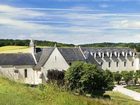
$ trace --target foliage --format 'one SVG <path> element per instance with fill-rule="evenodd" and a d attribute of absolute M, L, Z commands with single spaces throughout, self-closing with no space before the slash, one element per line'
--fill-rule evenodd
<path fill-rule="evenodd" d="M 64 83 L 64 75 L 65 71 L 53 70 L 48 70 L 47 76 L 48 80 L 48 82 L 52 82 L 51 83 L 55 82 L 59 85 L 63 85 Z"/>
<path fill-rule="evenodd" d="M 140 43 L 110 43 L 106 42 L 104 43 L 100 43 L 86 44 L 80 46 L 87 47 L 126 47 L 130 48 L 135 49 L 139 52 L 140 52 Z"/>
<path fill-rule="evenodd" d="M 94 65 L 83 62 L 74 62 L 71 66 L 66 72 L 66 75 L 65 76 L 67 88 L 73 91 L 75 91 L 81 94 L 92 94 L 96 92 L 97 91 L 104 91 L 110 89 L 114 88 L 113 87 L 113 77 L 112 73 L 108 70 L 104 71 L 96 66 Z"/>
<path fill-rule="evenodd" d="M 120 80 L 121 82 L 122 77 L 121 72 L 120 74 L 118 70 L 117 72 L 115 72 L 113 73 L 114 77 L 114 79 L 117 83 L 119 85 Z"/>
<path fill-rule="evenodd" d="M 86 47 L 126 47 L 130 48 L 135 49 L 139 52 L 140 52 L 140 43 L 110 43 L 106 42 L 104 43 L 99 43 L 87 44 L 81 45 L 79 46 Z M 6 39 L 0 39 L 0 47 L 3 46 L 28 46 L 30 42 L 30 40 L 20 40 Z M 61 43 L 50 41 L 45 41 L 37 40 L 35 41 L 37 46 L 49 46 L 53 47 L 55 44 L 59 47 L 72 47 L 76 46 L 73 44 L 69 44 Z"/>
<path fill-rule="evenodd" d="M 134 83 L 136 84 L 137 83 L 139 78 L 140 78 L 140 70 L 137 70 L 134 74 Z"/>
<path fill-rule="evenodd" d="M 102 99 L 93 99 L 81 96 L 76 96 L 59 88 L 49 84 L 43 86 L 44 87 L 42 91 L 42 86 L 42 85 L 38 87 L 31 87 L 17 83 L 14 82 L 7 79 L 3 78 L 0 77 L 0 105 L 115 105 L 111 101 Z M 40 88 L 41 86 L 41 90 Z"/>
<path fill-rule="evenodd" d="M 6 39 L 0 39 L 0 47 L 3 46 L 29 46 L 30 40 L 20 40 Z M 36 45 L 41 46 L 54 46 L 55 44 L 59 47 L 74 47 L 74 45 L 72 44 L 68 44 L 60 43 L 49 41 L 43 41 L 37 40 L 35 41 Z"/>
<path fill-rule="evenodd" d="M 122 71 L 121 73 L 123 78 L 127 85 L 129 81 L 132 80 L 133 80 L 133 78 L 134 72 L 132 71 Z"/>
<path fill-rule="evenodd" d="M 44 87 L 42 91 L 42 89 L 40 91 L 40 86 L 34 87 L 31 88 L 31 87 L 17 83 L 14 82 L 7 79 L 3 78 L 0 77 L 0 105 L 139 105 L 139 102 L 135 101 L 128 97 L 117 92 L 108 91 L 104 94 L 107 95 L 111 96 L 111 100 L 101 99 L 84 97 L 82 96 L 76 96 L 57 87 L 55 87 L 52 85 L 48 85 L 48 84 L 43 86 Z M 41 89 L 42 87 L 42 85 L 41 84 Z"/>

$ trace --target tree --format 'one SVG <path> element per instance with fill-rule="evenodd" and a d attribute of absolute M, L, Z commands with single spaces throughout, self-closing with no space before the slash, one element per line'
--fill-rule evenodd
<path fill-rule="evenodd" d="M 134 83 L 136 84 L 137 83 L 139 78 L 140 78 L 140 70 L 137 70 L 134 74 Z"/>
<path fill-rule="evenodd" d="M 120 74 L 118 70 L 117 72 L 112 73 L 114 74 L 114 79 L 117 83 L 119 85 L 120 80 L 121 82 L 122 77 L 121 72 Z"/>
<path fill-rule="evenodd" d="M 75 91 L 81 94 L 92 94 L 96 92 L 97 91 L 103 91 L 112 89 L 114 85 L 113 82 L 113 74 L 108 70 L 105 71 L 99 68 L 95 65 L 90 64 L 83 62 L 74 62 L 71 66 L 66 72 L 65 76 L 67 88 L 72 91 Z"/>
<path fill-rule="evenodd" d="M 123 78 L 127 85 L 129 84 L 127 83 L 131 80 L 133 80 L 133 78 L 134 72 L 132 71 L 122 71 L 121 73 Z"/>

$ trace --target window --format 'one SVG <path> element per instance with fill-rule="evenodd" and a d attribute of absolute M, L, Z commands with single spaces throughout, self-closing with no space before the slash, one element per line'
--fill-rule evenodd
<path fill-rule="evenodd" d="M 124 62 L 124 67 L 126 67 L 126 62 Z"/>
<path fill-rule="evenodd" d="M 111 67 L 111 62 L 109 62 L 108 65 L 108 67 Z"/>
<path fill-rule="evenodd" d="M 27 68 L 26 70 L 25 68 L 24 73 L 25 78 L 27 78 Z"/>
<path fill-rule="evenodd" d="M 70 61 L 69 65 L 71 66 L 72 64 Z"/>
<path fill-rule="evenodd" d="M 18 70 L 14 70 L 14 73 L 19 73 L 19 71 Z"/>
<path fill-rule="evenodd" d="M 100 64 L 102 67 L 103 63 L 103 62 L 101 62 Z"/>
<path fill-rule="evenodd" d="M 57 58 L 55 55 L 55 60 L 56 62 Z"/>
<path fill-rule="evenodd" d="M 132 61 L 132 66 L 134 66 L 134 61 Z"/>
<path fill-rule="evenodd" d="M 119 62 L 116 62 L 116 67 L 120 66 L 119 65 Z"/>

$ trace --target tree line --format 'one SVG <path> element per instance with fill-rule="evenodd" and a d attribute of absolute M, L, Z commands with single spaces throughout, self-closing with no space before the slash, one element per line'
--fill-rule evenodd
<path fill-rule="evenodd" d="M 79 46 L 88 47 L 120 47 L 118 48 L 122 47 L 126 47 L 130 48 L 135 49 L 139 52 L 140 52 L 140 43 L 110 43 L 104 42 L 106 43 L 99 43 L 87 44 L 83 44 Z"/>
<path fill-rule="evenodd" d="M 140 43 L 109 43 L 105 42 L 107 43 L 100 43 L 86 44 L 82 44 L 78 46 L 87 47 L 126 47 L 130 48 L 135 49 L 139 52 L 140 52 Z M 20 40 L 6 39 L 0 39 L 0 47 L 3 46 L 10 46 L 8 45 L 17 46 L 29 46 L 30 40 Z M 35 40 L 36 45 L 39 46 L 48 46 L 52 47 L 56 45 L 58 46 L 56 47 L 75 47 L 75 45 L 73 44 L 60 43 L 51 41 L 45 41 L 39 40 Z"/>
<path fill-rule="evenodd" d="M 0 47 L 5 46 L 29 46 L 30 40 L 20 40 L 6 39 L 0 39 Z M 47 41 L 35 40 L 35 44 L 38 46 L 48 46 L 52 47 L 56 45 L 59 47 L 73 47 L 76 45 L 72 44 L 68 44 L 55 42 L 51 41 Z"/>

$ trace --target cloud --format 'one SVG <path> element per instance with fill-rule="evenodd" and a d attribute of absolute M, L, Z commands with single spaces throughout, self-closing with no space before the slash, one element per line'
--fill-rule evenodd
<path fill-rule="evenodd" d="M 4 5 L 0 5 L 0 38 L 14 38 L 27 39 L 31 38 L 45 40 L 49 40 L 62 42 L 79 44 L 83 43 L 104 42 L 119 42 L 123 41 L 124 42 L 139 41 L 139 35 L 140 31 L 138 30 L 140 27 L 140 14 L 138 13 L 133 14 L 131 13 L 106 13 L 101 10 L 97 9 L 92 9 L 87 7 L 81 6 L 77 7 L 58 9 L 60 8 L 20 8 L 9 6 Z"/>
<path fill-rule="evenodd" d="M 102 8 L 108 8 L 110 6 L 107 4 L 100 4 L 99 6 Z"/>
<path fill-rule="evenodd" d="M 44 16 L 44 14 L 40 12 L 30 10 L 26 10 L 21 8 L 18 8 L 6 5 L 0 5 L 0 12 L 3 13 L 11 15 L 13 14 L 13 16 L 19 16 L 17 15 L 27 16 L 25 17 L 30 16 L 34 17 L 39 16 Z"/>

